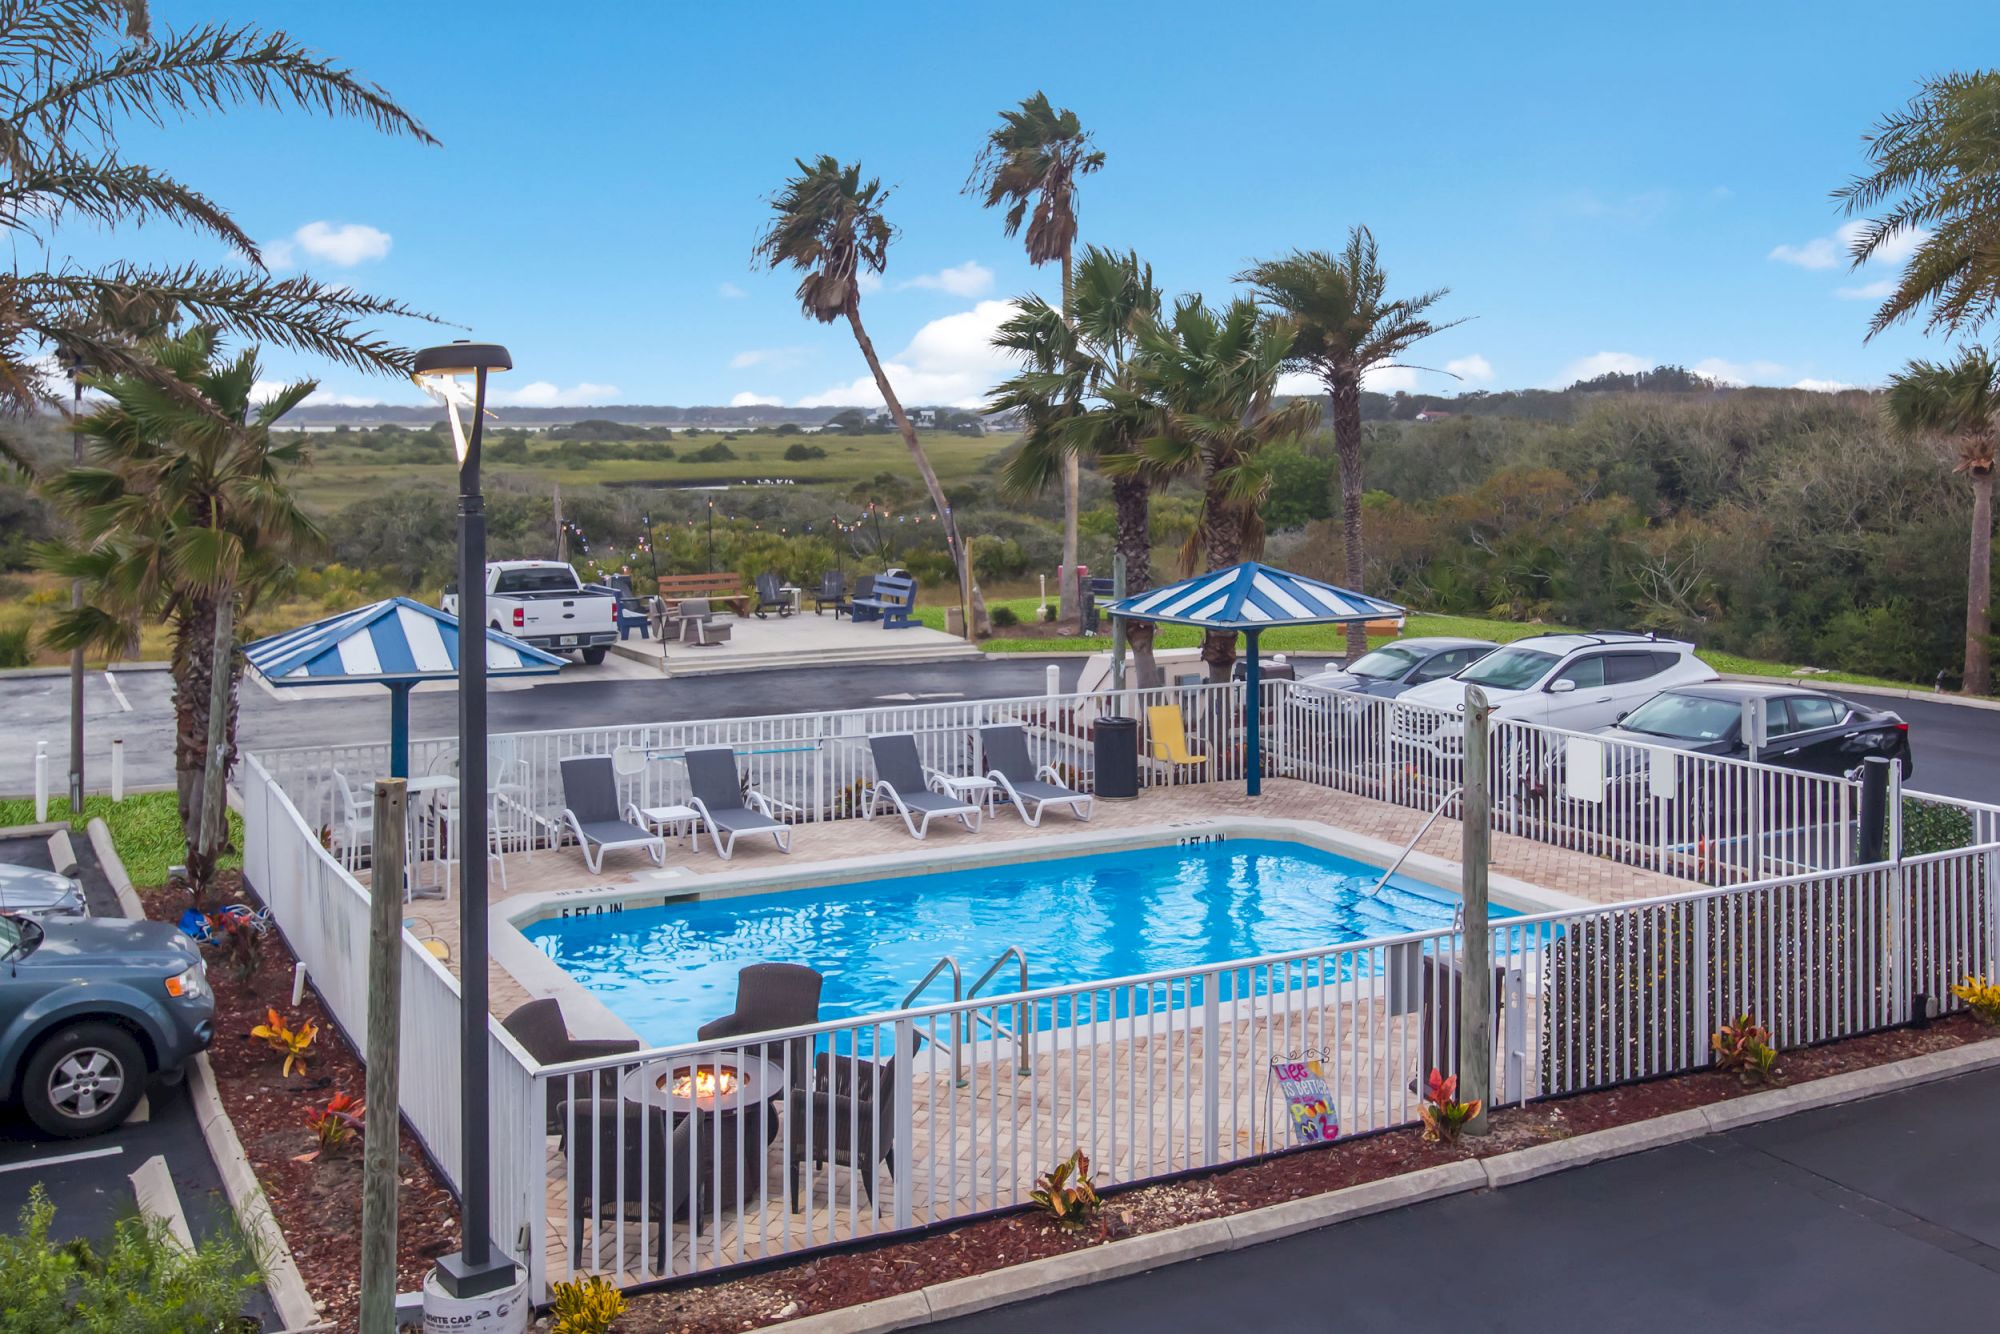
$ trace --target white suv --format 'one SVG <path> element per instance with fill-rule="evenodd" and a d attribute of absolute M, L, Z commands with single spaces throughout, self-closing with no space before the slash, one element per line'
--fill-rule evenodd
<path fill-rule="evenodd" d="M 1693 644 L 1626 632 L 1536 635 L 1499 648 L 1451 677 L 1423 685 L 1401 694 L 1397 704 L 1423 706 L 1414 710 L 1397 709 L 1393 727 L 1396 742 L 1442 753 L 1456 753 L 1462 748 L 1462 724 L 1427 711 L 1433 709 L 1462 713 L 1465 684 L 1479 684 L 1494 707 L 1494 719 L 1537 723 L 1584 733 L 1611 725 L 1662 689 L 1717 680 L 1718 674 L 1695 656 Z"/>

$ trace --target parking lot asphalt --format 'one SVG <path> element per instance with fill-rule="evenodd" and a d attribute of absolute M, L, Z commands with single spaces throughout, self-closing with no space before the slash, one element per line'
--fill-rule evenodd
<path fill-rule="evenodd" d="M 1496 1192 L 1460 1195 L 931 1326 L 955 1334 L 1004 1334 L 1062 1328 L 1129 1334 L 1191 1329 L 1324 1331 L 1341 1334 L 1459 1329 L 1528 1334 L 1590 1330 L 1643 1334 L 1884 1331 L 1993 1328 L 2000 1305 L 2000 1140 L 1983 1131 L 2000 1088 L 1998 1069 L 1566 1172 Z"/>
<path fill-rule="evenodd" d="M 184 1082 L 170 1085 L 154 1081 L 133 1120 L 108 1133 L 76 1140 L 49 1139 L 12 1106 L 0 1106 L 0 1231 L 13 1232 L 34 1188 L 40 1186 L 56 1208 L 53 1235 L 102 1243 L 110 1240 L 117 1220 L 135 1215 L 136 1203 L 129 1176 L 151 1157 L 164 1157 L 194 1236 L 200 1239 L 234 1227 L 234 1218 L 196 1119 Z M 94 913 L 107 900 L 114 916 L 116 899 L 87 839 L 74 840 L 80 873 Z M 49 867 L 45 837 L 0 839 L 0 861 Z M 254 1290 L 248 1312 L 275 1328 L 275 1314 L 263 1289 Z"/>

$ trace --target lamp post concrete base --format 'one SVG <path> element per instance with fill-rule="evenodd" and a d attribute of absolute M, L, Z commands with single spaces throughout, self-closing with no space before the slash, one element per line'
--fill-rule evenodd
<path fill-rule="evenodd" d="M 423 1287 L 423 1329 L 426 1334 L 525 1334 L 534 1309 L 528 1298 L 526 1273 L 506 1262 L 481 1276 L 445 1272 L 460 1256 L 453 1255 L 440 1258 L 439 1266 L 426 1275 Z M 500 1278 L 502 1287 L 478 1292 L 479 1283 L 468 1281 L 479 1277 Z"/>

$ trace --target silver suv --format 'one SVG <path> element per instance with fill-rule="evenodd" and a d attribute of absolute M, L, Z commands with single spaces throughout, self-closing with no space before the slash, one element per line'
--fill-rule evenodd
<path fill-rule="evenodd" d="M 118 1126 L 137 1102 L 150 1075 L 179 1076 L 183 1064 L 210 1044 L 216 1005 L 198 948 L 190 938 L 166 923 L 54 916 L 41 919 L 0 915 L 0 1095 L 17 1103 L 40 1130 L 52 1136 L 76 1138 Z"/>
<path fill-rule="evenodd" d="M 1692 643 L 1624 632 L 1597 632 L 1585 634 L 1548 634 L 1521 639 L 1496 650 L 1447 679 L 1416 687 L 1399 696 L 1398 704 L 1428 706 L 1424 711 L 1399 711 L 1394 727 L 1397 742 L 1453 755 L 1462 748 L 1462 724 L 1430 710 L 1462 713 L 1465 685 L 1478 683 L 1494 706 L 1494 719 L 1535 723 L 1585 733 L 1609 726 L 1663 689 L 1717 680 L 1719 675 L 1696 657 Z"/>

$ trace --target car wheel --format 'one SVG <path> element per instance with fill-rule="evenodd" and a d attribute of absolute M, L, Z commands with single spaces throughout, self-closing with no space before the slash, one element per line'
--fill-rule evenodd
<path fill-rule="evenodd" d="M 49 1135 L 66 1138 L 93 1135 L 117 1126 L 130 1113 L 144 1091 L 147 1070 L 140 1046 L 128 1033 L 112 1025 L 88 1023 L 64 1026 L 42 1041 L 25 1067 L 21 1091 L 23 1110 L 38 1128 Z"/>
<path fill-rule="evenodd" d="M 582 649 L 581 657 L 586 665 L 595 666 L 600 665 L 605 661 L 608 651 L 607 647 L 600 646 Z"/>

